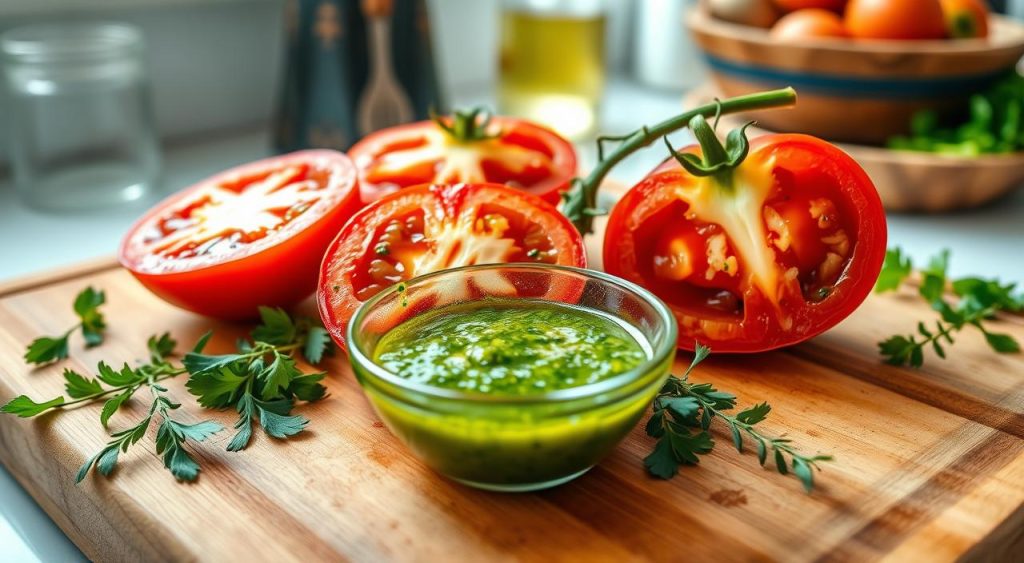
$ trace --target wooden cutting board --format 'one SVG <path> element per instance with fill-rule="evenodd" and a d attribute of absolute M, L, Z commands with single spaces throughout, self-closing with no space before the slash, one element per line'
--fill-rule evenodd
<path fill-rule="evenodd" d="M 672 482 L 648 478 L 640 462 L 653 445 L 639 427 L 602 464 L 571 484 L 535 494 L 500 494 L 474 490 L 443 479 L 416 460 L 380 423 L 363 396 L 342 355 L 328 361 L 330 397 L 300 410 L 313 421 L 302 438 L 280 443 L 258 433 L 249 449 L 239 454 L 224 451 L 231 432 L 222 432 L 197 453 L 204 470 L 197 484 L 177 484 L 152 451 L 152 435 L 135 447 L 110 479 L 91 476 L 77 487 L 72 480 L 79 465 L 109 439 L 97 422 L 98 405 L 31 420 L 0 416 L 0 459 L 90 559 L 119 561 L 200 560 L 219 561 L 410 560 L 433 561 L 532 560 L 796 560 L 1021 560 L 1024 547 L 1024 356 L 991 354 L 977 334 L 965 333 L 946 362 L 931 357 L 921 371 L 884 366 L 876 356 L 875 341 L 896 332 L 908 332 L 933 313 L 910 294 L 871 298 L 844 324 L 811 342 L 785 351 L 748 357 L 712 356 L 693 376 L 739 394 L 742 406 L 766 400 L 776 407 L 763 429 L 788 435 L 806 452 L 829 452 L 837 458 L 817 475 L 818 489 L 807 495 L 795 479 L 758 466 L 754 453 L 736 454 L 726 433 L 717 432 L 718 449 L 698 467 L 686 467 Z M 170 329 L 179 342 L 190 343 L 212 326 L 217 334 L 207 350 L 224 353 L 249 327 L 217 324 L 176 309 L 152 296 L 115 264 L 104 262 L 12 284 L 0 289 L 0 401 L 22 393 L 45 399 L 62 393 L 61 368 L 91 370 L 100 359 L 116 362 L 143 358 L 147 335 Z M 59 332 L 75 322 L 69 307 L 75 293 L 89 283 L 107 292 L 108 342 L 88 351 L 75 339 L 67 362 L 33 371 L 21 360 L 24 346 L 37 335 Z M 193 419 L 212 417 L 230 427 L 234 413 L 199 411 L 177 378 L 167 386 Z M 1008 318 L 996 327 L 1024 341 L 1024 319 Z M 115 430 L 141 415 L 138 402 L 112 420 Z"/>

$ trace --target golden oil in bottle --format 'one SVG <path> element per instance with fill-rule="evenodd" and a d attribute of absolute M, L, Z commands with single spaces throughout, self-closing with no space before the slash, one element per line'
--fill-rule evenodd
<path fill-rule="evenodd" d="M 598 107 L 605 80 L 604 55 L 605 16 L 599 2 L 594 3 L 594 9 L 583 11 L 531 10 L 528 3 L 507 2 L 502 17 L 499 101 L 502 113 L 537 121 L 572 139 L 586 138 L 596 131 Z"/>

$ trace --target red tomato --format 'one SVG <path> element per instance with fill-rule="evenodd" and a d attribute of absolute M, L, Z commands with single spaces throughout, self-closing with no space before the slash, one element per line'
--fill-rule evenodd
<path fill-rule="evenodd" d="M 332 238 L 361 204 L 358 193 L 355 167 L 343 153 L 326 150 L 309 150 L 262 160 L 227 170 L 165 199 L 134 224 L 122 241 L 119 252 L 119 262 L 156 295 L 177 306 L 211 317 L 235 320 L 254 318 L 260 305 L 288 307 L 309 295 L 316 287 L 318 265 Z"/>
<path fill-rule="evenodd" d="M 781 9 L 786 12 L 790 12 L 803 9 L 823 9 L 837 12 L 842 11 L 848 0 L 774 0 L 774 3 Z"/>
<path fill-rule="evenodd" d="M 772 37 L 777 39 L 794 40 L 819 37 L 847 37 L 848 35 L 841 19 L 836 13 L 821 9 L 803 9 L 788 14 L 780 19 L 773 27 L 770 32 Z"/>
<path fill-rule="evenodd" d="M 336 340 L 341 344 L 345 327 L 355 310 L 361 303 L 392 284 L 434 271 L 465 265 L 513 262 L 537 262 L 582 267 L 587 266 L 582 236 L 556 208 L 537 197 L 497 184 L 417 185 L 389 195 L 359 211 L 345 226 L 328 249 L 321 266 L 318 299 L 322 319 Z M 473 289 L 468 287 L 452 288 L 450 297 L 454 299 Z M 502 285 L 503 280 L 491 280 L 491 284 Z"/>
<path fill-rule="evenodd" d="M 613 209 L 607 228 L 603 256 L 606 271 L 647 287 L 670 305 L 680 323 L 679 347 L 692 350 L 696 340 L 719 352 L 760 352 L 798 343 L 827 330 L 848 316 L 869 294 L 881 268 L 886 246 L 886 223 L 879 196 L 862 168 L 838 148 L 818 139 L 802 135 L 768 135 L 752 141 L 750 154 L 733 172 L 732 188 L 725 187 L 712 177 L 700 178 L 691 175 L 671 159 L 633 187 Z M 700 154 L 693 146 L 686 151 Z"/>
<path fill-rule="evenodd" d="M 558 204 L 561 191 L 567 190 L 576 170 L 576 157 L 572 144 L 550 130 L 527 121 L 504 117 L 495 117 L 483 125 L 485 138 L 459 140 L 433 121 L 424 121 L 395 127 L 376 132 L 364 138 L 348 151 L 359 170 L 363 201 L 369 203 L 400 189 L 426 183 L 493 183 L 504 184 L 540 197 L 553 204 Z"/>
<path fill-rule="evenodd" d="M 947 24 L 947 31 L 952 38 L 983 38 L 988 36 L 988 8 L 983 0 L 940 0 Z"/>
<path fill-rule="evenodd" d="M 915 40 L 942 39 L 947 37 L 946 24 L 939 0 L 849 0 L 845 12 L 845 21 L 848 32 L 853 38 L 900 40 Z"/>

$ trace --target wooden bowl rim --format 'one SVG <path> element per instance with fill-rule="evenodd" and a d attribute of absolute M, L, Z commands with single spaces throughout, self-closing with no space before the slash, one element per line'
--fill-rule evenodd
<path fill-rule="evenodd" d="M 976 156 L 969 156 L 897 149 L 849 143 L 837 143 L 838 147 L 858 158 L 868 158 L 876 162 L 887 162 L 909 164 L 920 166 L 951 168 L 973 167 L 1000 168 L 1019 168 L 1024 175 L 1024 151 L 1009 153 L 983 154 Z M 768 134 L 774 133 L 763 129 L 759 130 Z"/>
<path fill-rule="evenodd" d="M 873 53 L 912 56 L 938 56 L 950 54 L 963 55 L 984 55 L 1024 49 L 1024 24 L 1005 16 L 989 14 L 990 37 L 982 39 L 905 40 L 859 40 L 835 38 L 813 38 L 796 41 L 781 42 L 771 38 L 768 29 L 733 23 L 715 18 L 698 5 L 686 17 L 686 23 L 691 30 L 706 33 L 765 48 L 775 49 L 784 48 L 813 49 L 844 54 Z"/>

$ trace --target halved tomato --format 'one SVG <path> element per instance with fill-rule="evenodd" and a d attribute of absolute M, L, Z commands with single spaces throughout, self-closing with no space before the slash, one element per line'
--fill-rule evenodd
<path fill-rule="evenodd" d="M 629 191 L 615 206 L 608 221 L 603 255 L 605 271 L 647 287 L 669 305 L 679 321 L 679 347 L 693 351 L 695 341 L 720 352 L 760 352 L 795 344 L 824 332 L 851 314 L 868 296 L 878 276 L 886 249 L 886 220 L 879 197 L 867 174 L 854 160 L 830 143 L 804 135 L 767 135 L 754 140 L 742 163 L 704 176 L 694 175 L 672 158 Z M 703 153 L 696 145 L 687 149 L 683 158 Z"/>
<path fill-rule="evenodd" d="M 389 195 L 368 206 L 351 218 L 329 248 L 322 263 L 317 297 L 322 319 L 336 341 L 342 342 L 345 326 L 359 305 L 388 286 L 430 272 L 465 265 L 514 262 L 537 262 L 582 267 L 587 266 L 582 236 L 555 207 L 537 197 L 497 184 L 418 185 Z M 473 290 L 467 279 L 464 287 L 452 288 L 449 297 L 454 299 Z M 473 283 L 491 283 L 492 293 L 500 293 L 501 279 L 478 279 Z"/>
<path fill-rule="evenodd" d="M 259 305 L 287 307 L 310 295 L 316 287 L 317 271 L 323 253 L 336 233 L 360 206 L 355 168 L 346 155 L 329 149 L 298 152 L 254 162 L 225 171 L 165 199 L 134 224 L 123 239 L 119 251 L 119 262 L 156 295 L 175 305 L 208 316 L 232 320 L 255 318 Z"/>
<path fill-rule="evenodd" d="M 576 170 L 577 162 L 572 144 L 550 130 L 530 122 L 512 118 L 481 116 L 477 111 L 389 128 L 367 135 L 348 151 L 359 170 L 361 191 L 364 202 L 371 202 L 400 189 L 426 183 L 499 183 L 538 196 L 553 204 L 558 204 L 560 193 L 568 188 Z"/>

